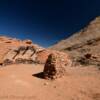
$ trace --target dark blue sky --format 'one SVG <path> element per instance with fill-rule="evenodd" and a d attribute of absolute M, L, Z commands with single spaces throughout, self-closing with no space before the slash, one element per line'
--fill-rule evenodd
<path fill-rule="evenodd" d="M 95 17 L 100 15 L 100 0 L 0 0 L 0 35 L 5 35 L 9 36 L 23 39 L 27 39 L 28 38 L 33 40 L 33 42 L 41 45 L 45 47 L 47 47 L 62 39 L 67 37 L 73 33 L 80 30 L 82 28 L 90 21 L 95 18 Z"/>

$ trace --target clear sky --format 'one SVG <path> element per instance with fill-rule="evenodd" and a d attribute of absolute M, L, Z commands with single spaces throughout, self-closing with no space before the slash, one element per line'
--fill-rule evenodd
<path fill-rule="evenodd" d="M 73 33 L 80 30 L 82 28 L 90 21 L 95 18 L 95 17 L 100 15 L 100 0 L 0 0 L 0 35 L 5 35 L 22 39 L 28 39 L 26 38 L 32 39 L 34 43 L 40 44 L 42 46 L 47 47 L 55 43 L 60 40 L 65 38 L 69 36 Z"/>

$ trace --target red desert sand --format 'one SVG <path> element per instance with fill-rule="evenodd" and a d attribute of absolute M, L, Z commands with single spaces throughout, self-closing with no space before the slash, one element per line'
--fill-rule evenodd
<path fill-rule="evenodd" d="M 4 67 L 0 68 L 0 100 L 100 100 L 100 72 L 97 68 L 90 66 L 92 67 L 71 67 L 67 68 L 67 71 L 64 77 L 56 79 L 57 80 L 45 80 L 43 77 L 43 71 L 44 67 L 43 65 L 21 64 L 18 65 L 14 64 L 16 65 L 11 65 Z"/>

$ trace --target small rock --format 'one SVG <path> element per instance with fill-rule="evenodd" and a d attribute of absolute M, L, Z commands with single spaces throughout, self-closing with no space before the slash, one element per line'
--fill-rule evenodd
<path fill-rule="evenodd" d="M 45 86 L 48 85 L 48 82 L 45 82 L 44 84 Z"/>
<path fill-rule="evenodd" d="M 55 85 L 54 88 L 57 88 Z"/>
<path fill-rule="evenodd" d="M 32 44 L 32 41 L 30 40 L 25 40 L 23 41 L 27 44 Z"/>

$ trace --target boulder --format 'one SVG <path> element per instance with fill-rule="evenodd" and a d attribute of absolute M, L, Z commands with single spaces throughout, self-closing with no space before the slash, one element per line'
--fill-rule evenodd
<path fill-rule="evenodd" d="M 32 44 L 32 41 L 30 40 L 24 40 L 23 42 L 27 44 Z"/>
<path fill-rule="evenodd" d="M 55 53 L 51 53 L 48 57 L 48 58 L 44 67 L 44 69 L 43 74 L 44 72 L 44 78 L 47 79 L 54 79 L 59 78 L 63 76 L 64 76 L 65 72 L 66 72 L 65 67 L 65 66 L 62 62 L 60 57 L 59 54 Z"/>

